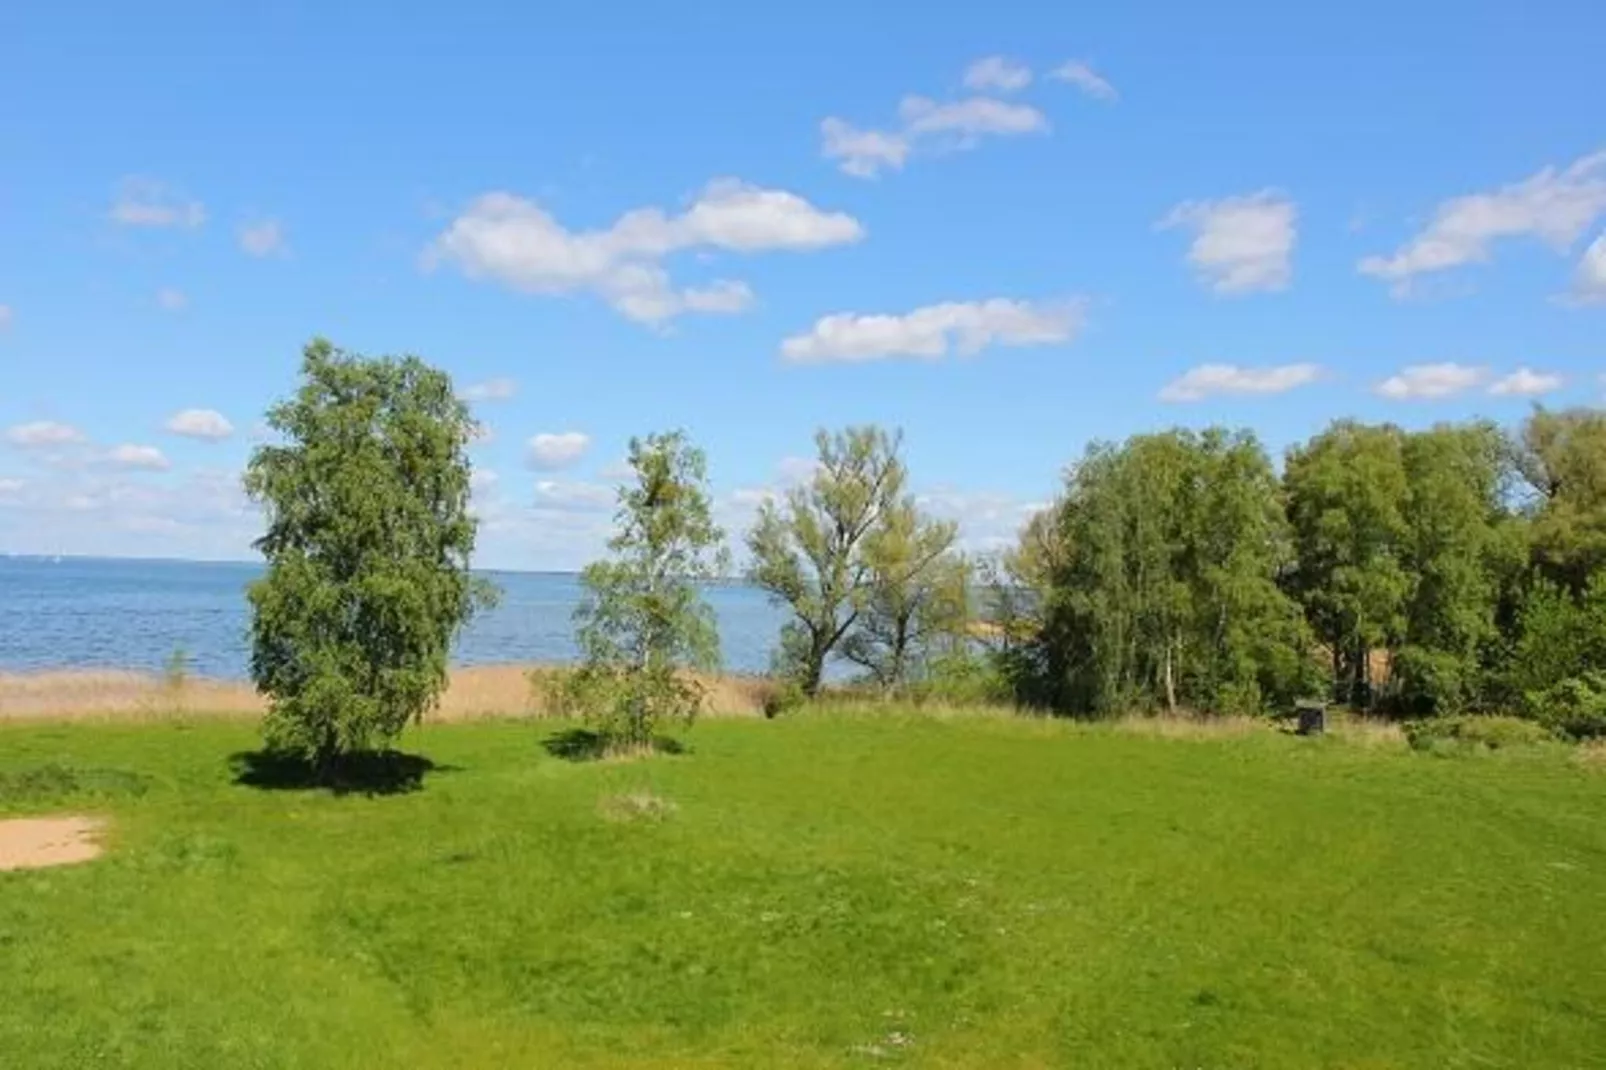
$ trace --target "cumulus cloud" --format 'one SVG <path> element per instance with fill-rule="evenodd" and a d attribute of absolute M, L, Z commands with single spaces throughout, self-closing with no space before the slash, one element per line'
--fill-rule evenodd
<path fill-rule="evenodd" d="M 162 309 L 169 311 L 181 311 L 188 306 L 188 298 L 182 291 L 171 287 L 165 287 L 158 290 L 156 297 L 157 303 Z"/>
<path fill-rule="evenodd" d="M 1592 242 L 1583 255 L 1575 272 L 1571 297 L 1575 302 L 1585 304 L 1606 303 L 1606 232 Z M 6 317 L 0 316 L 0 326 L 4 325 Z"/>
<path fill-rule="evenodd" d="M 125 226 L 152 228 L 182 228 L 191 229 L 201 226 L 208 218 L 202 202 L 184 196 L 155 180 L 137 177 L 123 179 L 118 187 L 108 216 L 115 222 Z"/>
<path fill-rule="evenodd" d="M 1210 201 L 1190 201 L 1179 204 L 1155 225 L 1160 229 L 1183 227 L 1193 229 L 1195 236 L 1187 256 L 1203 283 L 1219 294 L 1233 295 L 1286 289 L 1292 277 L 1291 258 L 1296 239 L 1296 206 L 1285 196 L 1269 188 L 1253 194 Z"/>
<path fill-rule="evenodd" d="M 752 294 L 743 283 L 721 279 L 703 288 L 677 288 L 662 262 L 670 254 L 692 250 L 744 253 L 815 250 L 860 241 L 865 229 L 850 214 L 823 211 L 794 193 L 755 186 L 731 178 L 712 181 L 682 213 L 671 216 L 656 208 L 635 209 L 602 230 L 570 231 L 537 204 L 510 193 L 494 192 L 479 197 L 428 247 L 422 260 L 426 270 L 440 264 L 452 264 L 470 278 L 492 280 L 527 293 L 556 295 L 591 291 L 631 319 L 653 324 L 687 311 L 734 312 L 748 306 Z"/>
<path fill-rule="evenodd" d="M 1371 255 L 1358 262 L 1359 272 L 1389 282 L 1395 297 L 1407 296 L 1416 276 L 1492 260 L 1492 245 L 1499 240 L 1527 237 L 1534 238 L 1563 253 L 1606 211 L 1606 150 L 1581 158 L 1562 170 L 1550 165 L 1528 178 L 1492 191 L 1456 197 L 1439 204 L 1427 226 L 1391 256 Z"/>
<path fill-rule="evenodd" d="M 516 393 L 517 385 L 515 380 L 505 377 L 500 377 L 469 385 L 458 392 L 463 401 L 474 402 L 498 401 L 511 399 Z"/>
<path fill-rule="evenodd" d="M 559 469 L 572 464 L 582 456 L 590 445 L 590 436 L 574 430 L 560 433 L 541 433 L 534 436 L 527 442 L 527 462 L 533 468 L 545 470 Z"/>
<path fill-rule="evenodd" d="M 1487 393 L 1497 396 L 1535 397 L 1555 391 L 1564 385 L 1564 377 L 1556 373 L 1537 372 L 1525 366 L 1491 383 Z"/>
<path fill-rule="evenodd" d="M 0 498 L 12 497 L 22 492 L 26 488 L 26 483 L 20 479 L 10 478 L 0 478 Z"/>
<path fill-rule="evenodd" d="M 289 250 L 281 223 L 274 219 L 266 219 L 242 225 L 238 232 L 239 247 L 250 256 L 262 258 L 278 255 L 287 255 Z"/>
<path fill-rule="evenodd" d="M 1031 69 L 1024 63 L 999 55 L 993 55 L 976 60 L 966 69 L 963 80 L 966 88 L 981 91 L 1014 92 L 1023 89 L 1030 84 L 1032 77 Z"/>
<path fill-rule="evenodd" d="M 11 426 L 4 436 L 11 445 L 26 449 L 56 447 L 84 443 L 86 438 L 80 430 L 70 425 L 53 421 L 34 421 Z"/>
<path fill-rule="evenodd" d="M 4 304 L 0 304 L 0 332 L 10 327 L 13 320 L 13 309 L 8 305 Z"/>
<path fill-rule="evenodd" d="M 784 339 L 781 349 L 783 357 L 792 362 L 867 361 L 899 356 L 940 358 L 955 350 L 961 355 L 971 355 L 993 345 L 1019 347 L 1069 342 L 1079 332 L 1085 320 L 1085 302 L 1077 299 L 1045 304 L 1000 298 L 982 301 L 950 302 L 919 308 L 903 315 L 840 313 L 819 318 L 809 332 Z"/>
<path fill-rule="evenodd" d="M 164 471 L 172 466 L 161 450 L 153 446 L 129 444 L 123 444 L 115 447 L 108 451 L 105 458 L 106 462 L 115 467 L 130 470 Z"/>
<path fill-rule="evenodd" d="M 228 438 L 235 431 L 230 421 L 216 410 L 193 408 L 179 411 L 170 416 L 164 425 L 166 430 L 176 435 L 214 442 Z"/>
<path fill-rule="evenodd" d="M 1316 381 L 1321 375 L 1322 369 L 1314 363 L 1298 363 L 1260 368 L 1221 363 L 1210 363 L 1195 367 L 1164 386 L 1159 393 L 1159 400 L 1171 402 L 1199 401 L 1213 396 L 1230 395 L 1260 395 L 1279 394 Z"/>
<path fill-rule="evenodd" d="M 1100 100 L 1111 101 L 1118 99 L 1118 93 L 1111 83 L 1097 73 L 1085 60 L 1070 60 L 1051 71 L 1049 77 L 1053 79 L 1073 85 L 1086 95 Z"/>
<path fill-rule="evenodd" d="M 899 127 L 892 130 L 861 129 L 835 116 L 821 122 L 823 157 L 838 161 L 839 170 L 854 177 L 876 178 L 882 169 L 899 170 L 914 151 L 957 151 L 975 148 L 984 137 L 1016 136 L 1049 131 L 1049 122 L 1039 110 L 1029 105 L 980 96 L 942 103 L 917 95 L 908 95 L 899 105 Z"/>
<path fill-rule="evenodd" d="M 1379 382 L 1374 389 L 1378 395 L 1393 400 L 1435 400 L 1455 396 L 1481 385 L 1488 380 L 1488 369 L 1449 362 L 1408 366 L 1396 374 Z"/>
<path fill-rule="evenodd" d="M 861 178 L 876 178 L 882 169 L 901 170 L 911 151 L 910 141 L 903 133 L 860 129 L 840 118 L 828 117 L 821 122 L 822 154 L 825 158 L 839 161 L 839 167 L 844 173 Z"/>

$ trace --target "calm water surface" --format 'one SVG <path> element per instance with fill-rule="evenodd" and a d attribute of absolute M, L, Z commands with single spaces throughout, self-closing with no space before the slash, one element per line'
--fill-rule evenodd
<path fill-rule="evenodd" d="M 246 585 L 260 575 L 260 566 L 250 564 L 72 558 L 0 557 L 0 671 L 70 668 L 159 669 L 177 647 L 186 650 L 193 671 L 213 678 L 244 678 L 248 662 Z M 453 662 L 466 665 L 522 661 L 559 662 L 575 657 L 570 617 L 581 592 L 574 574 L 488 572 L 483 574 L 503 589 L 501 605 L 476 619 L 458 641 Z M 783 617 L 759 591 L 744 585 L 710 587 L 707 596 L 718 617 L 726 669 L 741 672 L 764 671 Z"/>

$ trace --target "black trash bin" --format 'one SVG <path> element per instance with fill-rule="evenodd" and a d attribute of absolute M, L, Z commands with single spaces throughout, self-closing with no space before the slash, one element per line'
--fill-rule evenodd
<path fill-rule="evenodd" d="M 1307 736 L 1324 734 L 1325 722 L 1326 704 L 1315 701 L 1296 702 L 1297 734 Z"/>

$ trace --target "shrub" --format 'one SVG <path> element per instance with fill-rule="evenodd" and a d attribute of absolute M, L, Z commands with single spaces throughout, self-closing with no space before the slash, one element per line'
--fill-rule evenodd
<path fill-rule="evenodd" d="M 1435 750 L 1447 745 L 1495 750 L 1538 744 L 1551 741 L 1556 737 L 1543 725 L 1522 718 L 1500 715 L 1457 715 L 1418 720 L 1406 723 L 1402 728 L 1412 748 L 1419 750 Z"/>
<path fill-rule="evenodd" d="M 1013 689 L 994 659 L 972 650 L 960 650 L 938 656 L 930 662 L 925 680 L 914 690 L 917 700 L 959 705 L 999 705 L 1013 703 Z"/>
<path fill-rule="evenodd" d="M 1579 740 L 1606 737 L 1606 672 L 1589 671 L 1537 692 L 1530 692 L 1526 697 L 1527 708 L 1534 719 L 1555 733 Z"/>
<path fill-rule="evenodd" d="M 797 711 L 807 700 L 807 696 L 801 683 L 795 680 L 789 679 L 784 681 L 771 693 L 764 698 L 763 708 L 766 718 L 772 718 Z"/>

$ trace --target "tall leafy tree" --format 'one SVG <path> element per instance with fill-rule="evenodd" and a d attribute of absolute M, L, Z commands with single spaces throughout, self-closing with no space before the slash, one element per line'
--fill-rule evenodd
<path fill-rule="evenodd" d="M 267 529 L 256 545 L 267 561 L 266 574 L 250 587 L 253 679 L 270 701 L 264 731 L 269 748 L 303 756 L 324 769 L 343 756 L 386 744 L 434 705 L 446 682 L 451 640 L 492 592 L 468 572 L 477 526 L 469 510 L 469 442 L 477 428 L 446 374 L 413 357 L 369 359 L 340 351 L 321 338 L 305 347 L 300 390 L 267 413 L 267 422 L 283 441 L 258 447 L 249 462 L 244 486 L 265 512 Z"/>
<path fill-rule="evenodd" d="M 1510 514 L 1505 504 L 1509 485 L 1508 442 L 1494 424 L 1478 422 L 1461 425 L 1443 425 L 1405 436 L 1402 455 L 1406 478 L 1405 529 L 1400 560 L 1410 579 L 1401 646 L 1394 658 L 1393 699 L 1406 711 L 1421 714 L 1456 711 L 1476 703 L 1484 688 L 1483 671 L 1499 639 L 1497 617 L 1503 592 L 1521 572 L 1521 543 L 1509 537 Z"/>
<path fill-rule="evenodd" d="M 866 540 L 865 558 L 869 566 L 869 593 L 853 629 L 843 641 L 842 656 L 864 669 L 871 680 L 884 690 L 897 691 L 923 673 L 933 653 L 963 641 L 968 618 L 970 569 L 955 548 L 958 525 L 924 515 L 908 495 L 887 509 Z"/>
<path fill-rule="evenodd" d="M 1060 708 L 1097 715 L 1153 706 L 1251 712 L 1288 699 L 1303 686 L 1305 631 L 1297 609 L 1277 585 L 1290 551 L 1275 475 L 1254 437 L 1212 429 L 1201 435 L 1180 431 L 1134 437 L 1121 446 L 1095 445 L 1072 471 L 1048 529 L 1057 546 L 1045 553 L 1042 529 L 1026 533 L 1037 544 L 1021 557 L 1047 564 L 1036 655 L 1023 663 L 1048 674 L 1046 692 Z"/>
<path fill-rule="evenodd" d="M 779 503 L 766 502 L 746 540 L 751 559 L 747 578 L 792 612 L 783 630 L 777 658 L 779 668 L 811 696 L 818 693 L 827 660 L 860 619 L 872 589 L 873 565 L 866 551 L 869 537 L 902 496 L 907 473 L 898 453 L 900 438 L 870 425 L 816 435 L 818 463 L 809 482 L 791 489 Z"/>
<path fill-rule="evenodd" d="M 1582 592 L 1595 572 L 1606 565 L 1606 413 L 1591 409 L 1555 411 L 1537 407 L 1520 429 L 1513 448 L 1514 464 L 1532 493 L 1532 547 L 1534 564 L 1549 578 L 1577 593 Z"/>
<path fill-rule="evenodd" d="M 702 596 L 701 584 L 718 577 L 726 561 L 723 532 L 713 522 L 707 490 L 705 456 L 678 431 L 630 441 L 629 462 L 635 478 L 620 490 L 616 533 L 608 542 L 612 557 L 589 565 L 580 576 L 585 592 L 575 616 L 584 663 L 572 679 L 578 701 L 615 747 L 649 746 L 659 725 L 666 720 L 692 721 L 701 706 L 704 690 L 686 670 L 714 671 L 719 665 L 719 640 L 714 612 Z"/>
<path fill-rule="evenodd" d="M 1371 426 L 1339 420 L 1307 443 L 1289 451 L 1284 474 L 1288 514 L 1295 540 L 1297 566 L 1289 578 L 1291 589 L 1304 607 L 1311 626 L 1330 654 L 1336 695 L 1357 705 L 1370 706 L 1373 700 L 1372 652 L 1397 646 L 1405 632 L 1413 578 L 1403 558 L 1409 530 L 1407 519 L 1409 484 L 1404 457 L 1405 435 L 1393 425 Z"/>

